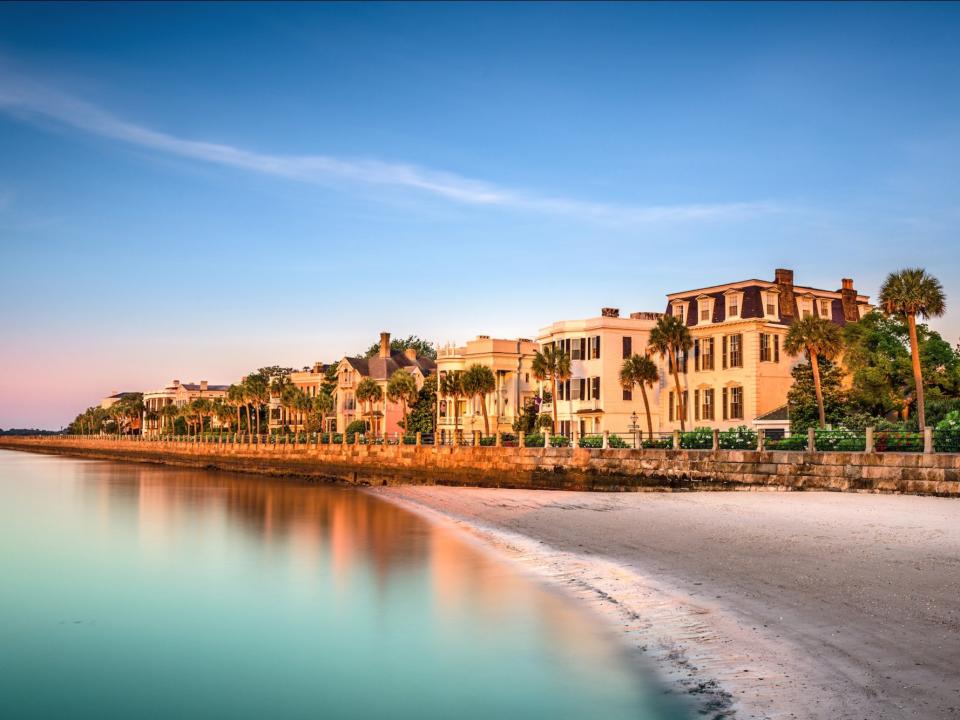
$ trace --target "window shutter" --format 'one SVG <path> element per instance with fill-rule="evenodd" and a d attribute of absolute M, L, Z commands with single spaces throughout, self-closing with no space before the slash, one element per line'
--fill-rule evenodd
<path fill-rule="evenodd" d="M 581 377 L 578 381 L 579 390 L 579 394 L 582 399 L 587 399 L 586 388 L 586 379 Z"/>
<path fill-rule="evenodd" d="M 728 417 L 728 390 L 726 387 L 722 389 L 722 419 L 727 421 Z"/>
<path fill-rule="evenodd" d="M 586 358 L 586 338 L 581 336 L 578 341 L 580 356 L 582 358 Z"/>
<path fill-rule="evenodd" d="M 695 389 L 694 394 L 694 416 L 695 420 L 700 420 L 700 391 Z"/>
<path fill-rule="evenodd" d="M 674 395 L 673 391 L 669 391 L 669 421 L 673 422 L 675 418 L 674 417 L 675 413 L 674 408 Z"/>
<path fill-rule="evenodd" d="M 779 335 L 773 335 L 774 345 L 774 362 L 777 363 L 779 362 Z"/>
<path fill-rule="evenodd" d="M 681 415 L 685 421 L 689 419 L 689 404 L 688 400 L 689 396 L 689 391 L 684 390 L 682 394 L 682 402 Z"/>
<path fill-rule="evenodd" d="M 701 348 L 699 339 L 694 340 L 694 370 L 699 372 L 701 368 L 701 360 L 700 356 Z"/>
<path fill-rule="evenodd" d="M 728 338 L 725 334 L 722 339 L 722 368 L 727 370 L 728 362 Z"/>
<path fill-rule="evenodd" d="M 626 335 L 623 339 L 623 358 L 626 359 L 632 356 L 632 338 Z"/>
<path fill-rule="evenodd" d="M 593 394 L 595 399 L 600 399 L 600 378 L 601 377 L 597 376 L 593 378 L 593 390 L 594 390 Z"/>

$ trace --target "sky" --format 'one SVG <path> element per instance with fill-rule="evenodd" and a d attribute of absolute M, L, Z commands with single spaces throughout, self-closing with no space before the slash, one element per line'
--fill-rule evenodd
<path fill-rule="evenodd" d="M 793 268 L 798 284 L 834 289 L 849 275 L 860 292 L 874 296 L 888 271 L 921 265 L 943 281 L 949 314 L 931 324 L 953 344 L 960 335 L 960 232 L 960 4 L 116 4 L 1 4 L 0 15 L 0 426 L 59 428 L 112 390 L 151 390 L 173 379 L 227 383 L 262 365 L 302 366 L 365 350 L 382 330 L 447 343 L 477 336 L 529 337 L 556 320 L 598 316 L 601 307 L 662 311 L 667 293 L 755 277 L 772 280 L 775 267 Z"/>

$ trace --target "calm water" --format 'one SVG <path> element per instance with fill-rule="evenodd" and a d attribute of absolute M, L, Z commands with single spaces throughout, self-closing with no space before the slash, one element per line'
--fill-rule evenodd
<path fill-rule="evenodd" d="M 361 491 L 211 473 L 78 460 L 0 451 L 0 717 L 221 718 L 672 718 L 656 688 L 589 617 L 453 534 Z"/>

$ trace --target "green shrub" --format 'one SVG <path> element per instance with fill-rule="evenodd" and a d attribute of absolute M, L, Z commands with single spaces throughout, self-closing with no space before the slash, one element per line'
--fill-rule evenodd
<path fill-rule="evenodd" d="M 955 410 L 950 412 L 935 426 L 934 433 L 934 449 L 938 452 L 956 452 L 960 451 L 960 411 Z"/>
<path fill-rule="evenodd" d="M 765 441 L 765 448 L 771 450 L 786 450 L 801 451 L 806 449 L 807 443 L 807 438 L 802 435 L 792 435 L 792 436 L 776 439 L 769 439 Z"/>
<path fill-rule="evenodd" d="M 416 445 L 416 435 L 412 434 L 406 434 L 402 436 L 402 444 L 407 445 Z"/>
<path fill-rule="evenodd" d="M 680 447 L 683 449 L 711 449 L 713 445 L 713 432 L 711 428 L 705 427 L 701 427 L 687 432 L 680 433 Z"/>
<path fill-rule="evenodd" d="M 922 433 L 902 431 L 884 431 L 874 433 L 874 449 L 878 452 L 923 452 L 924 443 Z M 937 435 L 935 432 L 934 437 L 936 446 Z M 945 437 L 941 439 L 945 441 L 949 439 Z"/>
<path fill-rule="evenodd" d="M 746 426 L 739 426 L 719 433 L 719 446 L 721 449 L 754 450 L 757 448 L 757 432 L 752 430 Z"/>
<path fill-rule="evenodd" d="M 863 451 L 865 448 L 865 437 L 858 433 L 854 433 L 844 430 L 815 430 L 815 448 L 819 451 Z"/>
<path fill-rule="evenodd" d="M 660 437 L 662 438 L 648 439 L 641 440 L 641 447 L 645 449 L 671 449 L 673 446 L 673 439 L 670 437 Z"/>
<path fill-rule="evenodd" d="M 552 435 L 550 439 L 550 443 L 551 447 L 570 447 L 571 441 L 569 437 L 562 435 Z"/>
<path fill-rule="evenodd" d="M 579 438 L 578 443 L 579 447 L 596 449 L 602 447 L 602 436 L 598 435 L 590 435 L 588 436 L 583 436 Z"/>
<path fill-rule="evenodd" d="M 525 436 L 525 447 L 544 447 L 544 435 L 538 433 Z"/>
<path fill-rule="evenodd" d="M 536 422 L 536 428 L 543 430 L 544 429 L 553 429 L 553 420 L 550 414 L 543 413 L 538 416 Z"/>
<path fill-rule="evenodd" d="M 495 446 L 495 437 L 491 436 L 486 437 L 480 437 L 480 446 L 488 447 L 491 446 Z"/>

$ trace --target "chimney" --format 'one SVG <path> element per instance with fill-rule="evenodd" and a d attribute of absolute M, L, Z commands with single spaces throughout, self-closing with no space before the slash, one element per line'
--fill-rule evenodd
<path fill-rule="evenodd" d="M 379 358 L 389 358 L 391 354 L 390 349 L 390 333 L 386 332 L 380 332 L 380 343 Z"/>
<path fill-rule="evenodd" d="M 612 308 L 609 307 L 601 309 L 601 317 L 610 317 L 615 318 L 619 317 L 620 312 L 618 308 Z"/>
<path fill-rule="evenodd" d="M 208 381 L 206 380 L 201 380 L 200 383 L 200 391 L 203 392 L 208 390 Z"/>
<path fill-rule="evenodd" d="M 416 361 L 417 355 L 416 349 L 412 348 L 407 348 L 404 350 L 404 354 L 410 361 Z"/>
<path fill-rule="evenodd" d="M 180 384 L 180 381 L 177 379 L 175 379 L 172 381 L 173 387 L 177 388 Z"/>
<path fill-rule="evenodd" d="M 857 301 L 857 293 L 854 287 L 853 280 L 849 278 L 843 278 L 841 282 L 841 302 L 843 317 L 846 322 L 856 322 L 859 318 L 859 313 Z"/>
<path fill-rule="evenodd" d="M 775 271 L 775 282 L 779 290 L 779 312 L 781 320 L 788 323 L 797 316 L 796 304 L 793 281 L 794 277 L 793 271 L 789 269 L 777 268 Z"/>

